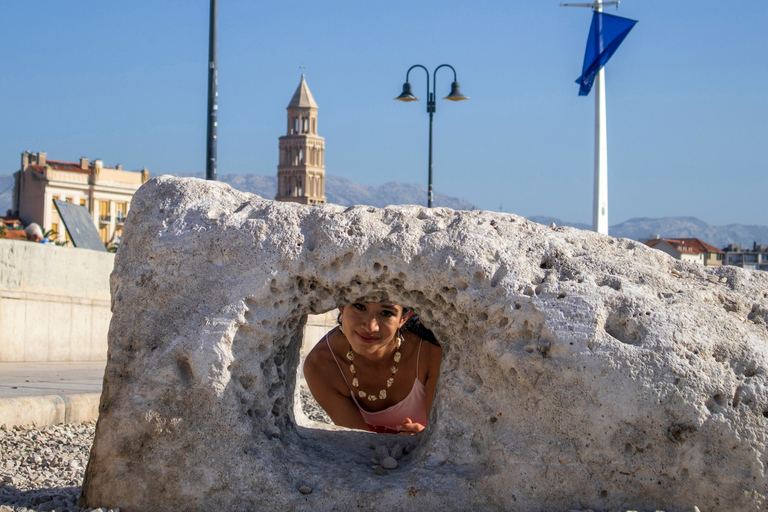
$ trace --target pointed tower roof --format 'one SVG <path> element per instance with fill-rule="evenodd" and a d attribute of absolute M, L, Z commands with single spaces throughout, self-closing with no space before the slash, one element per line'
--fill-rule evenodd
<path fill-rule="evenodd" d="M 306 83 L 304 74 L 302 74 L 301 81 L 292 98 L 292 99 L 287 108 L 297 107 L 312 108 L 318 108 L 310 91 Z"/>

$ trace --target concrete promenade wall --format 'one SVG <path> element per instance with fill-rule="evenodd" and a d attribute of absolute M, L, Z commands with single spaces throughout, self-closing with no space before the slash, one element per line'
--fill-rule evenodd
<path fill-rule="evenodd" d="M 107 361 L 107 334 L 111 317 L 109 277 L 114 265 L 114 255 L 88 250 L 0 239 L 0 362 L 67 361 Z M 323 315 L 309 315 L 305 329 L 305 345 L 302 351 L 303 357 L 325 333 L 336 325 L 336 310 Z"/>
<path fill-rule="evenodd" d="M 114 255 L 90 250 L 0 239 L 0 362 L 65 361 L 92 361 L 107 360 L 107 334 L 111 318 L 109 277 L 114 265 Z"/>

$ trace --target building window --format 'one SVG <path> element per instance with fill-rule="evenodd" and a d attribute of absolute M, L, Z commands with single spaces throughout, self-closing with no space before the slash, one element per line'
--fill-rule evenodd
<path fill-rule="evenodd" d="M 127 214 L 127 202 L 115 202 L 116 216 L 116 222 L 123 223 Z"/>
<path fill-rule="evenodd" d="M 51 229 L 50 238 L 54 240 L 58 239 L 58 223 L 56 222 L 52 222 L 51 225 Z"/>
<path fill-rule="evenodd" d="M 758 261 L 757 258 L 757 254 L 745 254 L 744 257 L 744 262 L 755 263 Z"/>
<path fill-rule="evenodd" d="M 103 222 L 108 222 L 111 220 L 110 211 L 111 201 L 99 201 L 99 220 Z"/>
<path fill-rule="evenodd" d="M 100 227 L 99 231 L 100 237 L 103 243 L 106 244 L 108 240 L 108 230 L 107 226 L 102 226 L 104 227 Z"/>
<path fill-rule="evenodd" d="M 87 208 L 87 199 L 80 199 L 79 204 Z"/>

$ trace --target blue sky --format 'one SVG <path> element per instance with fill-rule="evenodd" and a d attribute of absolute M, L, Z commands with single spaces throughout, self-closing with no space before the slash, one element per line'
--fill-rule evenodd
<path fill-rule="evenodd" d="M 326 138 L 326 173 L 374 186 L 392 181 L 426 183 L 428 120 L 425 102 L 395 103 L 409 66 L 452 64 L 469 102 L 438 101 L 434 124 L 434 181 L 436 190 L 471 201 L 481 208 L 530 215 L 548 215 L 576 222 L 591 222 L 594 127 L 594 97 L 579 97 L 577 83 L 591 16 L 590 9 L 561 7 L 558 1 L 442 1 L 284 0 L 277 2 L 219 0 L 219 173 L 276 173 L 278 136 L 285 134 L 285 109 L 304 71 L 319 108 L 319 134 Z M 606 68 L 610 224 L 636 217 L 692 215 L 712 224 L 768 224 L 768 2 L 760 0 L 726 3 L 709 0 L 623 0 L 618 11 L 609 6 L 606 12 L 640 20 Z M 205 171 L 208 0 L 133 0 L 129 2 L 28 0 L 0 4 L 2 118 L 0 132 L 0 174 L 18 170 L 21 151 L 46 151 L 51 159 L 74 161 L 83 156 L 126 168 L 176 173 Z M 437 97 L 448 94 L 452 76 L 444 68 L 437 76 Z M 410 77 L 416 95 L 424 99 L 426 83 L 423 71 Z"/>

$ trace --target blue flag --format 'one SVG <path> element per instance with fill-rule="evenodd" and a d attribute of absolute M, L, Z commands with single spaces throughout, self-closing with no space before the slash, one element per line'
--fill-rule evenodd
<path fill-rule="evenodd" d="M 608 61 L 637 22 L 630 19 L 594 11 L 587 43 L 583 65 L 582 74 L 576 81 L 580 86 L 579 95 L 584 96 L 588 95 L 593 85 L 595 77 L 599 71 Z"/>

